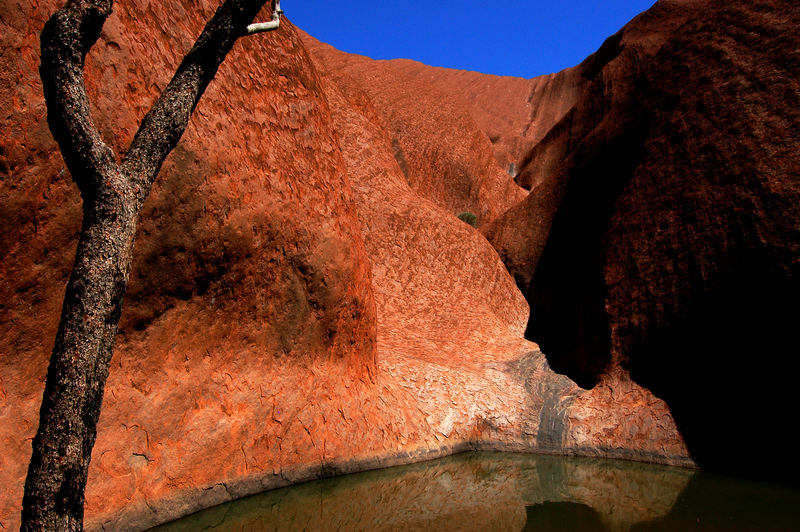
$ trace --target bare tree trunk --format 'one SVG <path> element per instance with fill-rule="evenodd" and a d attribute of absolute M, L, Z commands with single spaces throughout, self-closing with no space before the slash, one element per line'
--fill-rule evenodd
<path fill-rule="evenodd" d="M 142 123 L 122 163 L 118 165 L 113 151 L 103 143 L 91 117 L 83 76 L 85 56 L 98 39 L 105 20 L 111 13 L 113 0 L 71 0 L 51 17 L 42 33 L 42 78 L 50 127 L 73 178 L 82 193 L 84 217 L 75 263 L 66 291 L 59 328 L 49 366 L 41 410 L 39 428 L 33 442 L 33 452 L 25 485 L 22 513 L 22 530 L 81 530 L 83 523 L 84 490 L 124 294 L 131 267 L 135 231 L 140 211 L 163 162 L 182 136 L 195 106 L 238 37 L 247 34 L 249 25 L 267 0 L 225 0 L 209 22 Z M 280 16 L 273 0 L 273 21 Z"/>

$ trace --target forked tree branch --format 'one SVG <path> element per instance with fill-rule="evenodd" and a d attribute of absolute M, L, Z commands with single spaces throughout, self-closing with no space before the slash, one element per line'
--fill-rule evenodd
<path fill-rule="evenodd" d="M 114 153 L 102 140 L 91 116 L 89 99 L 86 91 L 83 74 L 86 54 L 98 39 L 103 25 L 112 10 L 112 0 L 73 0 L 53 15 L 43 28 L 40 72 L 47 109 L 48 122 L 52 133 L 59 146 L 70 173 L 84 196 L 102 183 L 103 175 L 113 170 L 116 165 Z"/>
<path fill-rule="evenodd" d="M 267 0 L 225 0 L 207 25 L 140 126 L 121 166 L 110 148 L 103 142 L 93 122 L 83 76 L 86 54 L 97 41 L 106 18 L 111 14 L 113 0 L 71 0 L 47 22 L 42 33 L 42 58 L 41 73 L 50 127 L 69 169 L 82 194 L 84 216 L 73 269 L 66 290 L 59 327 L 49 365 L 36 436 L 25 486 L 22 508 L 22 530 L 82 530 L 86 479 L 123 299 L 131 267 L 134 237 L 141 209 L 164 160 L 186 130 L 192 111 L 238 37 L 248 34 L 247 27 Z M 273 4 L 273 12 L 280 16 L 279 7 Z"/>
<path fill-rule="evenodd" d="M 266 0 L 227 0 L 217 11 L 178 68 L 172 79 L 162 93 L 158 100 L 145 117 L 130 146 L 121 168 L 124 174 L 133 179 L 144 195 L 141 200 L 146 196 L 164 159 L 177 143 L 185 130 L 192 112 L 206 88 L 216 74 L 218 68 L 239 37 L 246 34 L 247 27 L 264 4 Z"/>

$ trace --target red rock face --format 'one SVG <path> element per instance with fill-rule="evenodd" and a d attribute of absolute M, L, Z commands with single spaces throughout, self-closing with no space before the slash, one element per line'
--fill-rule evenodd
<path fill-rule="evenodd" d="M 143 213 L 136 246 L 136 257 L 100 425 L 88 496 L 88 516 L 98 515 L 187 484 L 208 482 L 248 468 L 249 447 L 263 438 L 263 426 L 285 418 L 288 413 L 271 413 L 277 372 L 308 376 L 307 367 L 332 365 L 351 379 L 367 379 L 375 373 L 375 309 L 369 268 L 342 161 L 318 78 L 289 23 L 281 33 L 241 41 L 202 100 L 181 143 L 168 160 Z M 38 32 L 57 2 L 4 5 L 2 100 L 10 113 L 4 117 L 2 147 L 4 225 L 0 268 L 2 421 L 3 523 L 19 501 L 47 363 L 59 315 L 59 306 L 80 226 L 79 195 L 65 171 L 54 142 L 49 138 L 37 72 Z M 176 15 L 172 7 L 126 1 L 117 5 L 87 63 L 87 83 L 99 129 L 119 154 L 124 150 L 141 118 L 215 6 L 210 1 L 173 25 Z M 247 433 L 247 443 L 228 447 Z"/>
<path fill-rule="evenodd" d="M 761 428 L 778 426 L 793 415 L 795 324 L 800 322 L 796 303 L 800 226 L 800 160 L 797 149 L 800 118 L 797 103 L 800 98 L 797 11 L 789 2 L 662 2 L 635 20 L 599 51 L 612 59 L 602 66 L 573 109 L 533 150 L 522 174 L 533 187 L 529 196 L 486 231 L 525 292 L 532 309 L 527 336 L 540 343 L 552 366 L 588 387 L 611 380 L 623 370 L 667 400 L 694 455 L 707 467 L 796 482 L 797 460 L 775 452 Z"/>
<path fill-rule="evenodd" d="M 512 177 L 516 176 L 527 153 L 573 105 L 586 81 L 580 74 L 580 68 L 570 68 L 558 73 L 528 79 L 489 75 L 468 71 L 432 67 L 413 61 L 400 59 L 386 62 L 399 72 L 403 79 L 417 80 L 440 92 L 440 100 L 451 101 L 467 110 L 477 126 L 486 134 L 493 146 L 495 157 L 500 164 Z"/>
<path fill-rule="evenodd" d="M 685 449 L 664 403 L 622 376 L 616 383 L 616 392 L 609 387 L 586 393 L 570 381 L 550 372 L 538 347 L 520 339 L 529 310 L 494 251 L 478 232 L 451 216 L 439 206 L 420 197 L 406 182 L 381 118 L 356 78 L 340 75 L 325 87 L 351 182 L 368 253 L 373 263 L 373 280 L 378 310 L 379 368 L 414 396 L 436 441 L 471 440 L 475 444 L 655 460 L 687 464 Z M 327 53 L 312 51 L 316 63 L 321 70 L 331 74 Z"/>
<path fill-rule="evenodd" d="M 406 179 L 415 192 L 455 215 L 465 211 L 475 213 L 480 224 L 488 223 L 524 197 L 524 193 L 497 162 L 490 140 L 473 118 L 468 105 L 461 99 L 451 97 L 424 78 L 409 62 L 373 61 L 364 57 L 341 52 L 306 36 L 304 42 L 310 52 L 326 66 L 328 74 L 338 80 L 349 78 L 344 83 L 357 86 L 370 101 L 384 128 L 389 134 L 396 160 Z"/>
<path fill-rule="evenodd" d="M 441 100 L 443 81 L 426 83 L 417 70 L 349 56 L 314 43 L 287 22 L 280 31 L 240 41 L 204 96 L 178 148 L 168 158 L 142 216 L 134 264 L 90 469 L 86 512 L 87 528 L 144 528 L 229 499 L 315 477 L 418 460 L 469 448 L 500 448 L 635 458 L 687 465 L 692 463 L 665 403 L 621 375 L 612 385 L 586 391 L 551 371 L 538 347 L 523 338 L 529 307 L 494 249 L 480 234 L 453 215 L 469 209 L 487 223 L 525 195 L 493 157 L 502 151 L 516 158 L 517 141 L 536 138 L 529 116 L 558 117 L 563 108 L 531 110 L 525 117 L 491 118 L 476 112 L 464 95 L 477 77 Z M 57 3 L 32 1 L 0 5 L 2 132 L 0 159 L 3 230 L 0 234 L 0 458 L 0 523 L 14 529 L 48 360 L 80 222 L 80 200 L 48 132 L 38 75 L 38 32 Z M 123 153 L 139 122 L 216 4 L 187 7 L 131 1 L 120 2 L 87 60 L 87 82 L 98 127 L 117 153 Z M 488 77 L 499 94 L 522 96 L 530 84 Z M 523 105 L 517 100 L 491 108 L 516 113 Z M 557 84 L 541 93 L 556 102 Z M 485 130 L 500 132 L 493 147 Z M 405 91 L 392 90 L 400 75 Z"/>

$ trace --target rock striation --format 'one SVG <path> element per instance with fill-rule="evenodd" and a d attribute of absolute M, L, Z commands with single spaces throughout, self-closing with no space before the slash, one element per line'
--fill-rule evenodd
<path fill-rule="evenodd" d="M 789 1 L 732 2 L 662 0 L 607 41 L 595 56 L 595 74 L 570 111 L 532 150 L 518 180 L 532 192 L 524 201 L 508 211 L 485 231 L 525 294 L 532 310 L 526 336 L 540 344 L 551 366 L 589 389 L 625 373 L 666 400 L 693 454 L 705 467 L 796 482 L 799 461 L 775 450 L 765 427 L 778 427 L 793 415 L 795 363 L 793 330 L 800 317 L 797 304 L 800 245 L 800 158 L 797 148 L 800 137 L 798 12 Z"/>

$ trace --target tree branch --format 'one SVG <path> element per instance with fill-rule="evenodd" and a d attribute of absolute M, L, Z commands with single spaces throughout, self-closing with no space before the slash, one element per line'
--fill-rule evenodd
<path fill-rule="evenodd" d="M 60 323 L 49 365 L 37 433 L 32 443 L 32 452 L 22 504 L 22 531 L 56 530 L 81 531 L 83 526 L 84 490 L 126 285 L 131 271 L 134 239 L 140 211 L 164 160 L 182 136 L 195 106 L 238 37 L 246 34 L 247 27 L 267 0 L 225 0 L 202 32 L 152 109 L 147 113 L 121 166 L 116 164 L 114 152 L 104 144 L 92 120 L 83 74 L 86 55 L 98 39 L 104 22 L 111 13 L 113 0 L 71 0 L 47 22 L 42 34 L 42 77 L 50 127 L 69 169 L 82 194 L 84 217 L 74 265 L 66 290 Z"/>
<path fill-rule="evenodd" d="M 280 25 L 281 16 L 283 12 L 280 7 L 280 0 L 276 0 L 271 21 L 268 22 L 256 23 L 248 25 L 246 29 L 246 35 L 251 35 L 264 32 L 272 31 L 278 29 Z"/>
<path fill-rule="evenodd" d="M 115 154 L 102 140 L 92 118 L 83 75 L 86 54 L 99 37 L 103 24 L 112 11 L 112 0 L 70 0 L 67 5 L 55 13 L 43 28 L 41 40 L 42 44 L 40 72 L 50 128 L 63 154 L 67 167 L 86 200 L 93 194 L 92 190 L 102 182 L 102 175 L 117 168 Z"/>
<path fill-rule="evenodd" d="M 208 85 L 214 77 L 218 68 L 239 37 L 246 34 L 246 28 L 267 0 L 226 0 L 207 24 L 199 37 L 178 68 L 172 79 L 144 119 L 132 142 L 121 166 L 122 172 L 136 183 L 140 201 L 144 201 L 165 158 L 178 142 L 188 124 L 191 114 Z"/>

